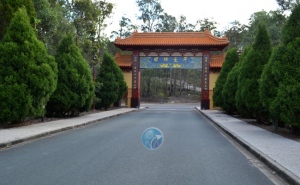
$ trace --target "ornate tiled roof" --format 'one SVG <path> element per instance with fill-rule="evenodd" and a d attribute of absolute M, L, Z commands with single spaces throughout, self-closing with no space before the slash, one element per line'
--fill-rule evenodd
<path fill-rule="evenodd" d="M 114 43 L 118 47 L 122 48 L 129 47 L 129 48 L 135 46 L 135 47 L 164 46 L 174 47 L 177 46 L 200 47 L 198 46 L 207 47 L 207 46 L 214 47 L 212 46 L 219 47 L 226 47 L 229 43 L 228 39 L 224 36 L 225 37 L 220 38 L 213 36 L 209 30 L 202 32 L 150 32 L 140 33 L 136 31 L 132 33 L 130 37 L 124 38 L 117 38 Z"/>
<path fill-rule="evenodd" d="M 132 66 L 132 57 L 131 53 L 129 56 L 129 54 L 125 55 L 121 55 L 118 51 L 115 56 L 115 59 L 117 63 L 120 68 L 131 68 Z"/>
<path fill-rule="evenodd" d="M 226 53 L 222 53 L 222 54 L 215 55 L 211 55 L 210 58 L 210 68 L 221 68 L 223 63 L 225 59 Z"/>

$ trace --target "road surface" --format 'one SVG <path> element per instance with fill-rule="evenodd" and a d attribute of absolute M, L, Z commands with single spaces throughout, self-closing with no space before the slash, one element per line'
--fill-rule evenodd
<path fill-rule="evenodd" d="M 198 112 L 194 109 L 195 105 L 152 105 L 147 109 L 113 118 L 75 130 L 65 132 L 0 151 L 0 185 L 60 185 L 134 185 L 175 185 L 194 185 L 198 184 L 209 185 L 266 185 L 273 184 L 266 176 L 217 130 Z M 150 127 L 159 128 L 163 133 L 163 143 L 157 150 L 150 150 L 143 146 L 141 138 L 143 132 Z"/>

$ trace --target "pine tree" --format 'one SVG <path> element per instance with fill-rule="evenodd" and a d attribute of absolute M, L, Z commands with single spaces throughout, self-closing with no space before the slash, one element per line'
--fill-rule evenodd
<path fill-rule="evenodd" d="M 300 17 L 299 19 L 300 11 L 300 5 L 296 5 L 286 24 L 283 29 L 282 38 L 282 43 L 275 49 L 262 77 L 261 82 L 261 98 L 268 96 L 270 97 L 264 101 L 265 105 L 269 107 L 270 115 L 277 123 L 278 119 L 284 121 L 286 124 L 300 127 L 300 94 L 299 96 L 300 88 L 300 69 L 299 65 L 300 61 Z M 268 83 L 264 81 L 271 79 Z M 262 91 L 262 89 L 266 89 L 266 92 Z"/>
<path fill-rule="evenodd" d="M 55 116 L 76 115 L 83 111 L 88 111 L 90 108 L 93 100 L 94 94 L 94 85 L 88 63 L 83 57 L 78 47 L 75 45 L 73 37 L 69 34 L 63 38 L 58 48 L 57 54 L 55 58 L 58 66 L 58 79 L 57 88 L 51 97 L 49 102 L 46 107 L 49 115 Z"/>
<path fill-rule="evenodd" d="M 36 12 L 34 6 L 34 4 L 32 0 L 1 0 L 0 3 L 0 24 L 1 22 L 0 31 L 0 40 L 2 39 L 9 25 L 12 18 L 13 18 L 14 12 L 15 12 L 20 8 L 24 7 L 27 11 L 27 15 L 29 16 L 30 23 L 33 27 L 34 26 L 36 17 Z"/>
<path fill-rule="evenodd" d="M 242 97 L 246 102 L 246 106 L 249 112 L 256 118 L 259 123 L 264 116 L 265 118 L 266 111 L 262 105 L 259 96 L 259 85 L 258 83 L 261 76 L 262 72 L 264 66 L 268 61 L 272 52 L 272 48 L 269 34 L 266 27 L 265 23 L 260 23 L 258 27 L 258 31 L 256 35 L 255 41 L 253 45 L 247 55 L 245 59 L 240 72 L 240 76 L 242 76 L 242 82 L 241 80 L 242 86 Z"/>
<path fill-rule="evenodd" d="M 243 96 L 243 93 L 244 77 L 246 77 L 241 74 L 241 70 L 243 67 L 245 63 L 246 58 L 250 50 L 250 47 L 246 47 L 243 51 L 243 52 L 240 57 L 240 66 L 238 76 L 237 82 L 238 81 L 237 89 L 235 97 L 236 105 L 238 112 L 241 116 L 245 117 L 249 117 L 250 113 L 247 108 L 246 106 L 246 102 Z"/>
<path fill-rule="evenodd" d="M 274 63 L 274 57 L 277 58 L 276 54 L 274 53 L 277 53 L 275 48 L 275 52 L 273 52 L 270 59 L 266 65 L 264 66 L 262 74 L 260 79 L 259 80 L 259 94 L 260 100 L 264 109 L 268 111 L 268 114 L 270 118 L 275 124 L 275 130 L 277 130 L 278 124 L 278 120 L 279 116 L 276 114 L 272 114 L 272 112 L 270 110 L 272 101 L 274 100 L 277 94 L 278 85 L 276 81 L 273 73 L 272 70 Z"/>
<path fill-rule="evenodd" d="M 213 100 L 214 106 L 218 106 L 222 107 L 223 105 L 223 99 L 222 95 L 223 87 L 227 79 L 227 76 L 234 66 L 238 61 L 239 60 L 237 51 L 234 47 L 227 52 L 224 63 L 223 62 L 222 68 L 218 77 L 215 84 L 215 87 L 213 95 Z"/>
<path fill-rule="evenodd" d="M 100 69 L 98 76 L 97 74 L 96 82 L 98 83 L 102 83 L 101 89 L 100 91 L 96 91 L 96 97 L 101 100 L 100 101 L 96 103 L 96 108 L 103 108 L 106 110 L 115 102 L 118 100 L 119 94 L 119 84 L 116 77 L 114 67 L 114 61 L 113 57 L 106 52 L 105 53 L 103 57 L 103 62 Z"/>
<path fill-rule="evenodd" d="M 124 79 L 124 76 L 122 71 L 115 61 L 113 63 L 113 67 L 115 76 L 118 83 L 119 89 L 117 101 L 118 105 L 119 103 L 119 102 L 123 97 L 126 92 L 127 92 L 127 88 L 128 88 L 126 83 Z"/>
<path fill-rule="evenodd" d="M 272 115 L 279 115 L 280 119 L 289 125 L 300 126 L 300 93 L 299 95 L 300 89 L 300 69 L 299 65 L 300 61 L 300 36 L 293 41 L 286 45 L 283 44 L 279 46 L 275 53 L 275 57 L 272 58 L 272 63 L 274 63 L 273 68 L 272 67 L 274 77 L 278 86 L 276 96 L 271 103 L 270 111 Z"/>
<path fill-rule="evenodd" d="M 290 42 L 294 41 L 297 37 L 300 37 L 300 4 L 298 4 L 293 10 L 291 15 L 289 16 L 288 20 L 284 26 L 283 30 L 282 31 L 282 42 L 285 46 L 286 45 Z"/>
<path fill-rule="evenodd" d="M 0 45 L 0 105 L 1 109 L 0 114 L 0 122 L 8 124 L 11 123 L 21 122 L 27 117 L 32 117 L 43 116 L 45 112 L 45 107 L 51 95 L 55 90 L 57 82 L 57 67 L 54 58 L 48 54 L 44 45 L 37 39 L 34 31 L 30 24 L 29 18 L 24 8 L 17 10 Z"/>
<path fill-rule="evenodd" d="M 241 64 L 241 62 L 237 62 L 233 68 L 228 74 L 226 82 L 224 85 L 222 93 L 223 100 L 223 104 L 222 108 L 225 112 L 229 114 L 233 114 L 237 112 L 236 102 L 235 98 L 237 90 L 238 82 L 238 77 Z"/>

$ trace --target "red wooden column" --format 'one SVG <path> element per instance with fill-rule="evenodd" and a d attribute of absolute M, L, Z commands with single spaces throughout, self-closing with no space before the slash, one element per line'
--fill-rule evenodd
<path fill-rule="evenodd" d="M 202 76 L 201 97 L 201 109 L 209 109 L 210 102 L 209 95 L 209 74 L 210 68 L 209 70 L 210 56 L 210 52 L 206 50 L 207 51 L 203 51 L 202 62 Z"/>
<path fill-rule="evenodd" d="M 140 60 L 139 51 L 133 51 L 132 58 L 132 92 L 131 103 L 131 107 L 135 108 L 140 106 L 140 70 L 139 66 Z"/>

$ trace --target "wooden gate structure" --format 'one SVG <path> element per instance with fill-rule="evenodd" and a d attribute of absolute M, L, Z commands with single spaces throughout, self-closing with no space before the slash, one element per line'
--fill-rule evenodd
<path fill-rule="evenodd" d="M 205 30 L 204 32 L 158 32 L 152 33 L 147 32 L 141 33 L 134 31 L 129 37 L 116 39 L 114 45 L 124 51 L 130 51 L 129 54 L 123 54 L 117 53 L 115 57 L 117 63 L 122 70 L 128 87 L 128 91 L 126 95 L 128 107 L 140 107 L 140 69 L 146 66 L 165 68 L 202 68 L 201 93 L 201 109 L 209 109 L 213 108 L 212 99 L 213 89 L 223 63 L 225 56 L 224 49 L 229 43 L 228 39 L 224 36 L 221 38 L 213 36 L 209 30 Z M 221 54 L 213 55 L 213 51 L 220 51 Z"/>

